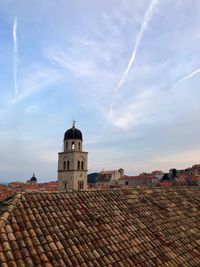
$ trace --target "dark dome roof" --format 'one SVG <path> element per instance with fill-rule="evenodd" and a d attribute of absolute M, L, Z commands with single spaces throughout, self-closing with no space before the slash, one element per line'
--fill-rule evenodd
<path fill-rule="evenodd" d="M 37 181 L 37 177 L 36 179 L 34 172 L 33 175 L 30 180 L 31 181 Z"/>
<path fill-rule="evenodd" d="M 77 139 L 82 140 L 82 135 L 81 131 L 73 126 L 73 127 L 69 129 L 65 132 L 64 139 L 64 140 L 71 139 Z"/>

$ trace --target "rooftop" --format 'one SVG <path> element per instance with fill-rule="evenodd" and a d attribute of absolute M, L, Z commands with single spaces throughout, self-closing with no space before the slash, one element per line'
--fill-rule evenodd
<path fill-rule="evenodd" d="M 134 179 L 132 180 L 137 179 L 135 180 L 140 179 L 158 179 L 153 175 L 143 175 L 133 176 L 129 176 L 125 175 L 122 179 Z"/>
<path fill-rule="evenodd" d="M 75 266 L 79 267 L 106 266 L 119 266 L 200 266 L 200 188 L 178 188 L 129 189 L 86 191 L 72 193 L 56 192 L 43 192 L 18 194 L 5 201 L 0 203 L 0 266 L 4 267 L 11 266 Z"/>

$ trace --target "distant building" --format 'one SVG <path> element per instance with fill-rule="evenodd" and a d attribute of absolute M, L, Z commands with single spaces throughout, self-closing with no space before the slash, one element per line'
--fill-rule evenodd
<path fill-rule="evenodd" d="M 35 173 L 33 173 L 33 176 L 29 179 L 31 180 L 27 180 L 26 184 L 29 185 L 36 185 L 37 183 L 37 178 L 35 177 Z"/>
<path fill-rule="evenodd" d="M 164 180 L 160 182 L 159 181 L 159 186 L 162 187 L 167 187 L 172 186 L 172 181 L 170 180 Z"/>
<path fill-rule="evenodd" d="M 49 191 L 54 191 L 58 190 L 58 182 L 56 181 L 52 181 L 50 182 L 44 183 L 40 185 L 41 192 L 42 190 Z"/>
<path fill-rule="evenodd" d="M 153 186 L 157 185 L 158 181 L 158 180 L 155 176 L 151 175 L 146 175 L 132 176 L 128 176 L 124 175 L 119 181 L 119 185 L 128 186 Z"/>
<path fill-rule="evenodd" d="M 26 183 L 22 182 L 14 181 L 15 182 L 11 182 L 7 185 L 10 187 L 15 188 L 20 188 Z"/>
<path fill-rule="evenodd" d="M 75 123 L 74 121 L 72 128 L 68 129 L 65 133 L 63 142 L 64 146 L 63 152 L 58 153 L 58 190 L 80 190 L 87 189 L 87 176 L 88 152 L 82 151 L 82 146 L 83 140 L 81 131 L 75 127 Z"/>
<path fill-rule="evenodd" d="M 152 172 L 151 175 L 155 176 L 157 179 L 161 180 L 162 179 L 164 175 L 163 171 L 159 170 L 156 170 Z"/>
<path fill-rule="evenodd" d="M 13 189 L 10 188 L 6 185 L 4 185 L 0 184 L 0 201 L 2 201 L 15 193 L 13 190 Z"/>
<path fill-rule="evenodd" d="M 87 178 L 88 186 L 91 187 L 95 186 L 98 175 L 98 173 L 96 172 L 94 173 L 92 173 L 88 174 Z"/>
<path fill-rule="evenodd" d="M 96 185 L 97 187 L 100 186 L 117 185 L 118 184 L 118 180 L 122 178 L 124 175 L 124 171 L 121 167 L 119 170 L 113 170 L 103 171 L 98 174 L 96 181 Z"/>

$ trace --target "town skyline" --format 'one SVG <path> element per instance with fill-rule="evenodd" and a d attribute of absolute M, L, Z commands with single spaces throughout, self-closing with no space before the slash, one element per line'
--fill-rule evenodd
<path fill-rule="evenodd" d="M 23 0 L 16 4 L 14 0 L 8 1 L 2 0 L 0 4 L 0 65 L 1 69 L 0 84 L 0 138 L 1 142 L 0 157 L 0 181 L 28 180 L 34 171 L 41 181 L 57 180 L 58 152 L 62 150 L 64 132 L 72 126 L 72 121 L 76 120 L 76 127 L 83 132 L 83 149 L 89 152 L 89 173 L 97 171 L 123 168 L 128 176 L 160 169 L 166 172 L 171 168 L 182 169 L 199 163 L 200 155 L 200 135 L 199 102 L 200 92 L 199 88 L 200 68 L 197 56 L 200 52 L 199 42 L 200 38 L 199 28 L 200 22 L 200 2 L 196 0 L 192 1 L 169 1 L 165 2 L 157 0 L 147 1 L 102 1 L 96 2 L 85 0 L 78 4 L 67 1 L 28 1 Z"/>

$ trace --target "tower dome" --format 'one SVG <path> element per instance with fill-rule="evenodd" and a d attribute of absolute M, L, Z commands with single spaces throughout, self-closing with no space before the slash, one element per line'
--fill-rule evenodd
<path fill-rule="evenodd" d="M 32 182 L 37 182 L 37 178 L 35 177 L 35 173 L 33 173 L 33 175 L 30 180 Z"/>
<path fill-rule="evenodd" d="M 72 128 L 69 129 L 65 132 L 64 137 L 64 141 L 70 139 L 77 139 L 82 141 L 82 134 L 80 130 L 76 128 L 75 127 L 75 122 L 73 122 L 73 124 Z"/>

